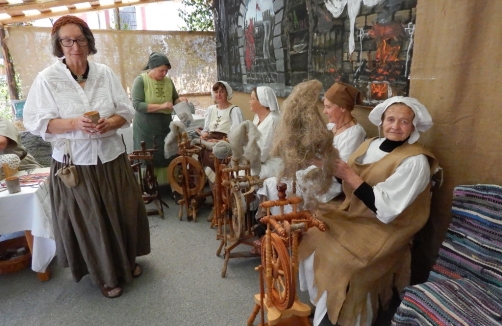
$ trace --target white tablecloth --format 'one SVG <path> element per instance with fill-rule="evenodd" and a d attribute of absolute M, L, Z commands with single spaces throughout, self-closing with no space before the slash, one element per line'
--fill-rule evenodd
<path fill-rule="evenodd" d="M 48 188 L 46 183 L 39 187 L 22 186 L 20 193 L 10 194 L 5 190 L 0 192 L 0 234 L 6 234 L 19 231 L 30 230 L 34 238 L 32 256 L 32 270 L 39 272 L 45 272 L 49 264 L 54 257 L 56 248 L 52 226 L 50 210 Z M 42 169 L 36 169 L 33 173 L 49 172 L 49 167 Z M 21 171 L 16 175 L 25 175 L 26 171 Z"/>

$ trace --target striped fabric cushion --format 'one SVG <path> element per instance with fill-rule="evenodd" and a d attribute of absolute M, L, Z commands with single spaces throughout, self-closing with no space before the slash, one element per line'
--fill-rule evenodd
<path fill-rule="evenodd" d="M 452 280 L 445 279 L 445 280 L 434 282 L 428 282 L 407 288 L 406 294 L 393 318 L 392 325 L 414 325 L 418 326 L 431 325 L 470 325 L 475 326 L 502 325 L 502 289 L 496 287 L 475 282 L 468 279 Z"/>
<path fill-rule="evenodd" d="M 393 319 L 393 325 L 502 325 L 502 187 L 495 185 L 474 185 L 470 186 L 459 186 L 454 189 L 454 197 L 452 211 L 452 220 L 445 239 L 440 249 L 438 259 L 429 276 L 428 282 L 407 288 L 402 302 Z"/>

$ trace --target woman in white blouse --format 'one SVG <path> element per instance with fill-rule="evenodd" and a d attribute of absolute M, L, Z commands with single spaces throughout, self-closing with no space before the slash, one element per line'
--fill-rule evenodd
<path fill-rule="evenodd" d="M 258 145 L 261 150 L 261 167 L 260 178 L 267 178 L 278 175 L 282 167 L 282 160 L 277 157 L 271 157 L 270 152 L 272 148 L 275 131 L 280 120 L 280 111 L 276 96 L 273 90 L 267 86 L 260 86 L 253 89 L 251 93 L 249 104 L 250 104 L 250 109 L 255 115 L 253 119 L 253 123 L 261 133 Z"/>
<path fill-rule="evenodd" d="M 134 112 L 130 101 L 119 80 L 109 67 L 88 60 L 88 55 L 96 53 L 95 40 L 87 24 L 78 17 L 67 15 L 57 20 L 53 27 L 51 36 L 53 54 L 59 58 L 56 62 L 38 74 L 33 83 L 24 108 L 24 124 L 28 130 L 53 144 L 53 149 L 50 179 L 52 215 L 58 261 L 65 267 L 70 267 L 74 280 L 79 281 L 88 273 L 93 283 L 99 286 L 104 297 L 115 298 L 122 294 L 121 282 L 128 282 L 141 275 L 142 269 L 136 262 L 136 257 L 150 253 L 150 242 L 149 225 L 140 190 L 131 168 L 121 137 L 116 132 L 118 128 L 130 125 Z M 64 166 L 64 157 L 68 154 L 76 168 L 79 183 L 70 189 L 55 173 Z M 95 124 L 83 114 L 89 111 L 98 111 L 101 119 Z"/>
<path fill-rule="evenodd" d="M 240 108 L 230 102 L 233 96 L 233 90 L 227 82 L 223 81 L 217 81 L 212 87 L 212 96 L 216 104 L 210 106 L 206 109 L 204 127 L 202 130 L 198 129 L 197 131 L 200 135 L 200 138 L 209 142 L 217 142 L 228 136 L 228 133 L 241 123 L 243 119 L 242 113 Z M 205 150 L 202 154 L 202 162 L 204 166 L 208 166 L 212 170 L 214 170 L 214 162 L 210 152 L 211 151 Z"/>
<path fill-rule="evenodd" d="M 369 325 L 374 321 L 379 307 L 389 304 L 394 287 L 400 292 L 409 283 L 411 254 L 409 244 L 413 235 L 421 229 L 429 217 L 430 199 L 430 180 L 437 167 L 437 161 L 433 154 L 417 143 L 420 133 L 432 127 L 432 120 L 426 108 L 417 99 L 397 96 L 389 99 L 375 107 L 369 114 L 369 120 L 380 128 L 383 138 L 375 137 L 364 142 L 349 158 L 347 163 L 340 159 L 336 160 L 336 177 L 343 179 L 343 190 L 346 196 L 344 202 L 338 207 L 329 204 L 320 206 L 317 216 L 329 227 L 324 233 L 312 228 L 305 234 L 299 247 L 300 266 L 299 271 L 300 286 L 302 290 L 308 290 L 311 302 L 316 305 L 313 325 L 318 326 L 326 313 L 333 324 L 348 325 Z"/>

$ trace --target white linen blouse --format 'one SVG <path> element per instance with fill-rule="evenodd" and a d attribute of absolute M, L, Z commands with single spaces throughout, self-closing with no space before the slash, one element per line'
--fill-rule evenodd
<path fill-rule="evenodd" d="M 415 156 L 408 157 L 402 161 L 393 174 L 384 181 L 373 186 L 373 190 L 375 197 L 375 206 L 377 210 L 376 217 L 385 224 L 389 223 L 393 220 L 407 208 L 418 196 L 426 188 L 430 181 L 430 165 L 425 155 L 420 154 Z M 374 163 L 389 154 L 379 149 L 385 138 L 378 138 L 372 141 L 366 153 L 355 160 L 359 163 L 364 164 Z"/>
<path fill-rule="evenodd" d="M 226 109 L 220 111 L 228 110 L 227 115 L 221 116 L 226 118 L 230 117 L 230 122 L 221 121 L 217 129 L 214 128 L 215 121 L 211 119 L 213 110 L 220 110 L 214 105 L 210 105 L 206 110 L 205 115 L 205 119 L 203 131 L 210 132 L 222 132 L 227 134 L 236 127 L 243 121 L 243 118 L 241 110 L 238 106 L 231 106 Z"/>
<path fill-rule="evenodd" d="M 261 133 L 261 136 L 258 142 L 258 146 L 260 147 L 261 151 L 261 162 L 264 163 L 269 158 L 273 143 L 274 134 L 277 127 L 280 121 L 280 115 L 274 111 L 271 111 L 260 124 L 259 119 L 257 115 L 254 116 L 253 123 Z"/>
<path fill-rule="evenodd" d="M 46 132 L 50 120 L 60 118 L 76 118 L 89 111 L 98 111 L 103 119 L 118 114 L 128 121 L 120 128 L 128 128 L 134 116 L 134 110 L 131 103 L 118 78 L 108 66 L 90 61 L 88 78 L 83 88 L 74 80 L 62 59 L 58 59 L 54 64 L 48 67 L 38 74 L 32 85 L 25 104 L 23 121 L 25 126 L 32 134 L 39 135 L 46 141 L 52 142 L 53 148 L 52 157 L 59 162 L 63 162 L 63 157 L 66 152 L 66 146 L 68 144 L 73 163 L 77 165 L 96 165 L 99 157 L 102 163 L 112 161 L 125 151 L 125 147 L 120 137 L 114 129 L 102 134 L 89 135 L 80 130 L 76 130 L 59 134 L 50 134 Z"/>

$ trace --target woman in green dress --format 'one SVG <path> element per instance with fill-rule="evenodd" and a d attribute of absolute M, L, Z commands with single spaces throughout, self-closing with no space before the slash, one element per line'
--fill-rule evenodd
<path fill-rule="evenodd" d="M 153 52 L 150 56 L 144 72 L 135 78 L 132 88 L 131 96 L 135 113 L 133 124 L 133 138 L 135 150 L 141 150 L 141 141 L 145 141 L 146 148 L 150 149 L 154 147 L 154 137 L 158 150 L 154 155 L 153 163 L 159 184 L 167 184 L 166 169 L 170 161 L 164 157 L 163 149 L 164 147 L 164 140 L 170 130 L 169 126 L 172 119 L 173 106 L 181 101 L 187 101 L 187 99 L 179 96 L 171 79 L 167 74 L 171 66 L 167 56 L 161 53 Z"/>

